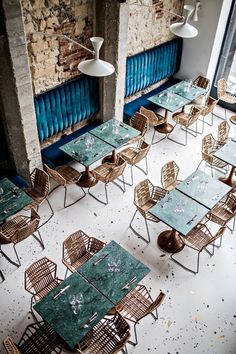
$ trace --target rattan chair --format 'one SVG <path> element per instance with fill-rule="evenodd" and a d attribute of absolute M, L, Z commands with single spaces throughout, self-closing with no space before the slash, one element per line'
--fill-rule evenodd
<path fill-rule="evenodd" d="M 189 113 L 181 112 L 174 113 L 172 116 L 173 121 L 175 121 L 175 124 L 174 129 L 178 123 L 184 131 L 185 129 L 185 141 L 181 142 L 172 138 L 168 135 L 168 138 L 173 141 L 181 145 L 187 145 L 187 141 L 188 133 L 196 137 L 198 132 L 197 123 L 198 119 L 200 116 L 201 112 L 201 108 L 196 106 L 192 106 L 190 111 Z M 196 130 L 193 130 L 189 127 L 196 123 Z"/>
<path fill-rule="evenodd" d="M 197 168 L 198 169 L 202 163 L 203 162 L 204 162 L 210 166 L 211 170 L 211 174 L 213 177 L 213 168 L 215 168 L 225 174 L 227 171 L 227 163 L 226 163 L 219 159 L 214 156 L 213 155 L 216 150 L 217 144 L 217 143 L 212 135 L 213 134 L 207 134 L 202 140 L 202 159 L 199 164 Z"/>
<path fill-rule="evenodd" d="M 40 221 L 40 217 L 36 211 L 32 207 L 30 216 L 19 215 L 11 219 L 3 224 L 0 228 L 0 251 L 8 261 L 18 267 L 21 265 L 20 259 L 16 249 L 16 245 L 21 242 L 27 238 L 31 235 L 38 241 L 44 250 L 44 244 L 39 231 L 38 226 Z M 13 248 L 16 256 L 17 262 L 10 259 L 8 255 L 7 255 L 2 251 L 1 246 L 9 243 L 13 243 Z M 38 232 L 38 238 L 35 234 L 35 232 Z"/>
<path fill-rule="evenodd" d="M 154 301 L 148 290 L 144 285 L 139 284 L 122 299 L 116 307 L 120 314 L 126 319 L 134 323 L 134 327 L 135 341 L 133 342 L 129 341 L 130 344 L 137 345 L 138 343 L 137 336 L 136 325 L 139 324 L 140 320 L 150 314 L 154 318 L 155 322 L 158 318 L 158 314 L 157 309 L 161 304 L 165 298 L 165 294 L 161 291 Z M 155 310 L 155 314 L 153 313 Z"/>
<path fill-rule="evenodd" d="M 150 243 L 150 235 L 147 221 L 157 222 L 161 221 L 159 219 L 150 213 L 149 214 L 149 210 L 161 199 L 166 195 L 167 191 L 164 189 L 153 185 L 150 180 L 146 179 L 146 180 L 142 181 L 136 185 L 134 192 L 134 203 L 136 210 L 132 218 L 129 226 L 136 235 L 140 238 L 147 243 Z M 133 228 L 132 224 L 137 212 L 139 212 L 143 217 L 145 221 L 148 239 L 145 238 Z"/>
<path fill-rule="evenodd" d="M 58 184 L 50 193 L 60 186 L 63 186 L 65 191 L 64 196 L 64 208 L 66 208 L 73 205 L 83 198 L 86 194 L 82 188 L 83 194 L 83 195 L 75 201 L 67 205 L 66 203 L 67 195 L 67 188 L 69 185 L 76 184 L 79 180 L 80 179 L 82 174 L 78 171 L 69 165 L 59 166 L 55 169 L 51 169 L 46 164 L 45 167 L 46 171 L 51 178 L 55 180 Z"/>
<path fill-rule="evenodd" d="M 112 182 L 117 186 L 124 192 L 125 192 L 125 186 L 123 173 L 126 166 L 126 163 L 121 156 L 117 156 L 115 163 L 107 163 L 109 162 L 104 163 L 97 167 L 92 171 L 94 175 L 97 180 L 103 182 L 105 187 L 105 201 L 102 200 L 97 197 L 93 194 L 90 192 L 91 187 L 89 188 L 88 193 L 94 198 L 101 203 L 106 205 L 108 204 L 108 200 L 107 187 L 108 183 Z M 120 176 L 122 179 L 123 185 L 123 189 L 118 183 L 114 181 L 119 178 Z"/>
<path fill-rule="evenodd" d="M 221 78 L 217 83 L 217 94 L 218 100 L 229 104 L 236 104 L 236 93 L 232 94 L 234 93 L 227 92 L 227 83 L 225 79 L 223 78 Z M 225 116 L 224 118 L 214 113 L 214 115 L 222 119 L 227 119 L 227 112 L 225 107 Z"/>
<path fill-rule="evenodd" d="M 225 230 L 225 227 L 221 227 L 216 233 L 217 234 L 213 235 L 212 234 L 207 227 L 206 224 L 199 224 L 191 230 L 187 235 L 187 236 L 182 237 L 184 236 L 179 235 L 183 242 L 185 246 L 186 246 L 198 252 L 197 259 L 197 264 L 196 269 L 192 269 L 183 264 L 175 257 L 177 253 L 175 253 L 171 255 L 171 259 L 185 269 L 195 274 L 197 274 L 199 270 L 199 262 L 200 254 L 203 250 L 207 251 L 210 256 L 214 256 L 215 242 L 217 239 L 221 238 Z M 212 251 L 210 251 L 206 248 L 211 245 L 212 247 Z"/>
<path fill-rule="evenodd" d="M 136 112 L 130 119 L 129 123 L 131 127 L 135 128 L 136 130 L 140 131 L 140 135 L 131 139 L 129 142 L 129 144 L 135 143 L 140 141 L 140 139 L 143 139 L 147 131 L 148 127 L 148 118 L 144 115 L 138 112 Z"/>
<path fill-rule="evenodd" d="M 175 161 L 169 161 L 162 167 L 161 172 L 161 179 L 162 187 L 167 190 L 170 191 L 176 187 L 176 186 L 182 181 L 178 180 L 179 168 Z"/>
<path fill-rule="evenodd" d="M 125 182 L 125 183 L 129 185 L 133 185 L 133 166 L 137 167 L 139 169 L 145 174 L 147 175 L 148 173 L 147 155 L 150 149 L 150 145 L 148 144 L 144 141 L 141 141 L 139 147 L 129 147 L 121 151 L 120 151 L 118 155 L 122 157 L 130 166 L 131 174 L 131 183 Z M 145 160 L 145 164 L 146 166 L 145 170 L 141 168 L 141 167 L 137 165 L 143 159 Z"/>
<path fill-rule="evenodd" d="M 63 255 L 62 260 L 63 264 L 67 267 L 65 276 L 66 278 L 68 270 L 74 272 L 80 267 L 95 254 L 103 248 L 107 244 L 93 237 L 90 237 L 81 230 L 75 232 L 66 238 L 63 242 Z"/>
<path fill-rule="evenodd" d="M 207 218 L 211 221 L 221 226 L 227 226 L 230 230 L 233 234 L 233 232 L 235 228 L 236 205 L 236 194 L 232 193 L 230 193 L 227 197 L 225 201 L 221 201 L 215 205 L 207 215 Z M 233 218 L 233 223 L 232 230 L 228 225 L 228 224 Z"/>
<path fill-rule="evenodd" d="M 141 106 L 139 110 L 141 114 L 142 114 L 148 118 L 148 125 L 149 127 L 153 127 L 153 134 L 151 144 L 155 144 L 163 140 L 165 137 L 162 138 L 155 142 L 154 143 L 154 138 L 156 131 L 155 127 L 162 125 L 166 122 L 166 118 L 156 113 L 151 110 L 147 109 L 146 108 Z"/>
<path fill-rule="evenodd" d="M 61 353 L 62 349 L 62 340 L 52 328 L 50 325 L 45 322 L 41 321 L 40 322 L 31 324 L 27 326 L 18 344 L 15 344 L 11 337 L 6 337 L 3 342 L 5 349 L 8 354 L 42 354 Z"/>
<path fill-rule="evenodd" d="M 205 99 L 210 89 L 210 80 L 207 78 L 203 76 L 199 75 L 195 80 L 194 78 L 193 85 L 196 86 L 197 86 L 206 90 L 206 92 L 202 95 L 196 98 L 193 102 L 197 104 L 205 104 Z"/>
<path fill-rule="evenodd" d="M 27 207 L 27 209 L 30 205 L 32 207 L 38 211 L 39 207 L 43 202 L 45 200 L 46 200 L 50 208 L 52 214 L 51 215 L 44 223 L 40 225 L 40 227 L 44 225 L 53 217 L 54 213 L 54 212 L 50 203 L 47 197 L 49 193 L 50 186 L 49 182 L 49 178 L 48 174 L 44 171 L 38 168 L 35 168 L 35 169 L 30 176 L 31 187 L 24 190 L 33 200 Z"/>
<path fill-rule="evenodd" d="M 197 106 L 201 109 L 202 122 L 203 122 L 201 131 L 199 132 L 202 133 L 204 132 L 204 125 L 207 124 L 211 126 L 213 125 L 213 111 L 216 106 L 218 101 L 213 98 L 210 96 L 209 95 L 206 101 L 205 105 L 201 106 Z M 209 114 L 211 114 L 211 118 L 210 122 L 207 122 L 206 119 L 207 118 Z M 200 118 L 199 120 L 201 120 Z"/>
<path fill-rule="evenodd" d="M 25 290 L 32 294 L 31 301 L 31 306 L 30 306 L 32 314 L 35 316 L 33 310 L 33 304 L 39 301 L 45 296 L 52 290 L 59 285 L 62 280 L 56 276 L 57 269 L 57 265 L 46 257 L 45 257 L 35 262 L 29 267 L 25 270 Z"/>
<path fill-rule="evenodd" d="M 86 334 L 78 345 L 77 353 L 83 354 L 87 349 L 90 353 L 97 354 L 115 354 L 121 351 L 123 353 L 127 353 L 126 346 L 130 336 L 130 327 L 126 320 L 117 312 L 112 318 L 105 318 L 100 321 Z"/>
<path fill-rule="evenodd" d="M 217 142 L 216 141 L 217 147 L 222 147 L 227 142 L 229 134 L 230 128 L 230 127 L 227 121 L 223 121 L 218 125 L 218 129 Z"/>

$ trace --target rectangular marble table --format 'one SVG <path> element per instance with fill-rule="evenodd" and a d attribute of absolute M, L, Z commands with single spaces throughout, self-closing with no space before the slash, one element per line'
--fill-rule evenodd
<path fill-rule="evenodd" d="M 92 327 L 102 319 L 113 306 L 113 304 L 79 274 L 78 273 L 74 273 L 63 281 L 59 286 L 54 289 L 33 307 L 37 312 L 65 341 L 71 349 L 75 347 L 75 346 Z M 73 295 L 80 296 L 80 309 L 77 310 L 78 313 L 73 313 L 73 307 L 70 303 Z M 70 286 L 54 300 L 53 296 L 58 293 L 60 289 L 64 289 L 68 285 Z M 88 323 L 89 318 L 93 316 L 95 316 L 94 320 Z M 82 326 L 87 323 L 89 325 L 85 328 Z"/>
<path fill-rule="evenodd" d="M 185 98 L 173 93 L 172 97 L 169 97 L 169 93 L 171 88 L 169 88 L 160 93 L 155 95 L 148 98 L 148 100 L 157 105 L 163 108 L 167 111 L 173 112 L 183 107 L 191 102 L 191 100 Z"/>
<path fill-rule="evenodd" d="M 92 130 L 91 131 L 91 135 L 92 134 L 115 148 L 117 148 L 125 144 L 131 140 L 131 139 L 140 135 L 140 131 L 137 130 L 128 125 L 113 118 L 102 124 Z M 118 131 L 119 132 L 115 133 L 114 127 L 115 121 L 118 126 Z"/>
<path fill-rule="evenodd" d="M 236 167 L 236 146 L 235 141 L 231 140 L 228 142 L 219 149 L 218 150 L 214 152 L 214 156 L 227 163 L 231 165 L 232 166 Z"/>
<path fill-rule="evenodd" d="M 135 287 L 141 279 L 142 280 L 151 270 L 122 247 L 118 245 L 115 241 L 111 241 L 110 243 L 95 255 L 82 266 L 78 270 L 79 273 L 84 276 L 85 279 L 92 284 L 115 305 Z M 130 282 L 132 283 L 126 288 L 128 289 L 121 289 Z M 101 258 L 102 260 L 96 264 L 96 261 L 100 260 Z"/>
<path fill-rule="evenodd" d="M 112 152 L 113 148 L 114 147 L 104 141 L 93 135 L 92 136 L 94 140 L 92 147 L 88 150 L 85 143 L 86 136 L 91 135 L 90 133 L 86 133 L 81 136 L 60 147 L 61 150 L 68 155 L 86 167 L 91 165 L 103 157 Z"/>
<path fill-rule="evenodd" d="M 223 183 L 200 170 L 196 170 L 175 188 L 180 191 L 204 206 L 209 209 L 212 209 L 232 188 Z"/>
<path fill-rule="evenodd" d="M 24 192 L 24 191 L 19 188 L 7 178 L 3 178 L 5 179 L 0 180 L 0 188 L 3 192 L 0 196 L 0 223 L 1 223 L 6 219 L 21 210 L 33 200 Z"/>
<path fill-rule="evenodd" d="M 200 87 L 194 85 L 188 86 L 187 82 L 183 80 L 183 81 L 180 82 L 168 88 L 167 91 L 170 91 L 174 93 L 191 101 L 192 101 L 198 97 L 206 93 L 207 90 Z"/>
<path fill-rule="evenodd" d="M 148 211 L 166 224 L 184 236 L 188 234 L 203 218 L 207 214 L 209 209 L 205 207 L 189 197 L 179 191 L 174 189 L 157 203 L 157 204 Z"/>

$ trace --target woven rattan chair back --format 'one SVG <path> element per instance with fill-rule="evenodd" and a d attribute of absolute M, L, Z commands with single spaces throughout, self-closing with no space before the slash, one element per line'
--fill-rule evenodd
<path fill-rule="evenodd" d="M 207 99 L 206 104 L 202 109 L 201 111 L 201 115 L 204 116 L 208 115 L 209 113 L 213 112 L 214 109 L 217 104 L 217 100 L 216 100 L 213 98 L 209 96 Z"/>
<path fill-rule="evenodd" d="M 135 205 L 139 210 L 144 217 L 145 215 L 145 213 L 142 208 L 152 197 L 153 191 L 154 186 L 153 185 L 149 179 L 145 179 L 147 180 L 142 181 L 136 185 L 135 189 L 134 190 L 134 203 Z"/>
<path fill-rule="evenodd" d="M 138 112 L 137 112 L 131 117 L 130 122 L 130 126 L 140 131 L 142 137 L 143 136 L 144 136 L 147 130 L 148 126 L 148 118 L 144 115 Z"/>
<path fill-rule="evenodd" d="M 63 186 L 66 186 L 67 183 L 66 182 L 65 177 L 64 179 L 62 175 L 61 177 L 61 174 L 54 169 L 52 169 L 46 165 L 44 165 L 45 169 L 49 176 L 53 179 L 59 184 Z"/>
<path fill-rule="evenodd" d="M 218 80 L 217 85 L 217 93 L 218 99 L 224 98 L 222 97 L 226 94 L 227 84 L 226 80 L 223 78 L 222 78 Z"/>
<path fill-rule="evenodd" d="M 219 145 L 224 145 L 227 141 L 229 135 L 230 127 L 227 121 L 225 121 L 221 122 L 218 126 L 218 136 L 217 141 Z"/>
<path fill-rule="evenodd" d="M 208 91 L 210 88 L 210 80 L 207 78 L 200 75 L 193 81 L 193 85 L 195 85 L 204 89 Z"/>
<path fill-rule="evenodd" d="M 25 289 L 33 295 L 38 293 L 41 291 L 55 279 L 56 275 L 57 265 L 46 257 L 43 258 L 35 262 L 29 267 L 26 269 L 25 274 Z"/>
<path fill-rule="evenodd" d="M 114 181 L 117 178 L 122 175 L 124 170 L 126 166 L 126 162 L 124 160 L 121 156 L 117 156 L 116 162 L 115 162 L 110 171 L 108 176 L 107 183 Z"/>
<path fill-rule="evenodd" d="M 197 106 L 194 106 L 194 104 L 191 108 L 189 115 L 188 122 L 187 121 L 187 126 L 189 126 L 196 122 L 199 117 L 201 113 L 202 108 Z"/>
<path fill-rule="evenodd" d="M 232 193 L 230 193 L 226 200 L 225 205 L 235 216 L 236 213 L 236 195 Z"/>
<path fill-rule="evenodd" d="M 202 140 L 202 159 L 208 162 L 211 162 L 212 158 L 210 155 L 213 151 L 215 143 L 215 140 L 212 134 L 207 134 Z"/>
<path fill-rule="evenodd" d="M 144 141 L 142 141 L 140 146 L 139 149 L 138 153 L 134 156 L 132 163 L 134 165 L 141 161 L 142 160 L 146 157 L 150 149 L 150 145 L 148 144 Z"/>
<path fill-rule="evenodd" d="M 63 243 L 63 257 L 69 264 L 73 264 L 77 260 L 87 253 L 87 249 L 89 248 L 89 240 L 90 240 L 89 236 L 85 234 L 82 230 L 79 230 L 69 236 L 68 237 Z"/>
<path fill-rule="evenodd" d="M 18 243 L 22 241 L 31 235 L 36 231 L 37 231 L 39 223 L 40 223 L 40 217 L 36 211 L 32 208 L 31 209 L 31 218 L 29 222 L 25 225 L 23 227 L 19 227 L 12 237 L 11 240 L 11 242 L 16 243 Z"/>
<path fill-rule="evenodd" d="M 177 180 L 179 169 L 178 165 L 173 160 L 169 162 L 168 162 L 162 167 L 161 172 L 161 181 L 163 188 L 167 189 L 171 187 L 170 186 L 174 185 Z"/>
<path fill-rule="evenodd" d="M 50 189 L 49 182 L 49 178 L 48 174 L 44 171 L 40 169 L 37 168 L 32 172 L 31 177 L 31 181 L 32 189 L 35 190 L 36 194 L 41 196 L 42 197 L 46 198 L 49 192 L 49 187 Z"/>
<path fill-rule="evenodd" d="M 7 353 L 10 354 L 23 354 L 18 347 L 13 341 L 11 337 L 7 336 L 3 341 L 3 344 L 5 348 Z"/>
<path fill-rule="evenodd" d="M 148 118 L 148 125 L 151 126 L 157 126 L 161 124 L 165 121 L 165 118 L 158 115 L 153 112 L 153 111 L 141 106 L 139 110 L 140 113 Z"/>

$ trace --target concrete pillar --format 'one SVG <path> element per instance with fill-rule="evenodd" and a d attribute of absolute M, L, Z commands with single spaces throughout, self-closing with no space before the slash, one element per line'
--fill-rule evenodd
<path fill-rule="evenodd" d="M 120 3 L 115 0 L 101 0 L 96 2 L 96 25 L 95 34 L 104 38 L 104 44 L 101 51 L 101 58 L 113 64 L 115 68 L 115 72 L 113 75 L 100 79 L 101 114 L 101 118 L 104 122 L 115 116 L 118 120 L 123 120 L 123 111 L 124 99 L 125 81 L 127 46 L 128 20 L 129 16 L 129 5 L 125 3 Z"/>
<path fill-rule="evenodd" d="M 0 67 L 0 92 L 4 115 L 3 119 L 10 151 L 12 162 L 18 174 L 28 179 L 30 173 L 36 167 L 41 167 L 42 163 L 36 123 L 36 119 L 33 100 L 33 94 L 28 59 L 26 41 L 20 0 L 2 0 L 5 15 L 6 25 L 6 31 L 7 37 L 3 35 L 0 39 L 1 66 Z"/>

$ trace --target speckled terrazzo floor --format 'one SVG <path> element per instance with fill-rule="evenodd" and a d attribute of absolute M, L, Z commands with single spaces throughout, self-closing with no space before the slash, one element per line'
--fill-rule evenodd
<path fill-rule="evenodd" d="M 216 250 L 214 257 L 210 258 L 208 254 L 202 253 L 200 260 L 200 271 L 198 275 L 194 275 L 186 271 L 171 261 L 169 254 L 162 251 L 156 246 L 157 234 L 168 228 L 162 223 L 150 224 L 151 242 L 148 246 L 135 236 L 128 227 L 134 211 L 133 200 L 133 187 L 128 187 L 124 195 L 115 185 L 108 186 L 110 204 L 104 207 L 88 195 L 82 200 L 70 208 L 63 210 L 63 189 L 58 189 L 49 197 L 55 211 L 55 215 L 48 224 L 41 228 L 41 232 L 45 245 L 44 252 L 32 237 L 28 238 L 17 247 L 23 265 L 18 270 L 0 255 L 0 266 L 5 275 L 6 279 L 0 286 L 1 299 L 0 304 L 0 354 L 5 352 L 2 346 L 2 339 L 9 334 L 17 342 L 27 324 L 33 321 L 28 311 L 30 306 L 30 295 L 24 289 L 24 271 L 30 264 L 44 256 L 48 257 L 58 264 L 58 276 L 64 278 L 65 269 L 61 262 L 62 250 L 62 241 L 71 233 L 79 229 L 104 241 L 116 240 L 131 253 L 152 269 L 143 281 L 154 296 L 161 290 L 168 295 L 159 310 L 159 319 L 155 324 L 150 316 L 144 319 L 138 327 L 138 334 L 139 344 L 134 348 L 128 344 L 128 353 L 133 354 L 155 353 L 164 354 L 236 354 L 236 234 L 231 234 L 228 230 L 224 236 L 222 248 Z M 184 147 L 166 139 L 151 147 L 149 158 L 149 173 L 148 178 L 155 184 L 160 185 L 160 168 L 166 162 L 174 159 L 180 167 L 179 179 L 185 179 L 197 166 L 201 157 L 201 145 L 202 135 L 195 138 L 189 136 L 189 144 Z M 216 136 L 217 125 L 222 121 L 214 117 L 214 127 L 205 126 L 205 133 L 212 132 Z M 190 251 L 184 250 L 183 254 L 188 262 L 195 262 L 194 254 Z M 135 169 L 135 184 L 146 178 L 139 170 Z M 45 203 L 40 209 L 40 213 L 44 218 L 49 212 L 48 207 Z M 141 232 L 145 232 L 144 223 L 141 218 L 135 222 Z M 75 186 L 68 195 L 72 198 L 81 192 Z M 103 193 L 103 185 L 99 184 L 94 188 L 94 192 Z M 230 136 L 236 136 L 236 126 L 230 125 L 231 129 Z M 183 139 L 183 133 L 178 127 L 174 134 Z M 12 255 L 12 248 L 8 245 L 4 250 Z M 151 140 L 151 130 L 147 135 L 147 141 Z M 125 176 L 130 177 L 128 168 Z M 81 165 L 73 165 L 81 169 Z M 215 177 L 220 175 L 216 172 Z"/>

